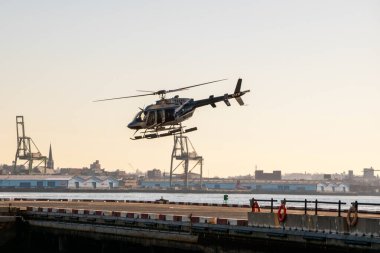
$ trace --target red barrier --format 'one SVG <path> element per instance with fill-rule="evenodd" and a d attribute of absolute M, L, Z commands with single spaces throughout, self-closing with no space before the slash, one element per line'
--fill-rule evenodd
<path fill-rule="evenodd" d="M 248 220 L 237 220 L 237 225 L 240 226 L 248 226 Z"/>
<path fill-rule="evenodd" d="M 142 220 L 143 219 L 149 219 L 149 214 L 143 213 L 141 215 Z"/>
<path fill-rule="evenodd" d="M 218 218 L 217 220 L 217 224 L 222 225 L 227 225 L 228 224 L 228 220 L 224 218 Z"/>
<path fill-rule="evenodd" d="M 192 216 L 191 218 L 191 222 L 194 223 L 199 223 L 200 221 L 200 217 L 196 216 Z"/>
<path fill-rule="evenodd" d="M 173 217 L 173 221 L 182 221 L 182 216 L 174 215 Z"/>

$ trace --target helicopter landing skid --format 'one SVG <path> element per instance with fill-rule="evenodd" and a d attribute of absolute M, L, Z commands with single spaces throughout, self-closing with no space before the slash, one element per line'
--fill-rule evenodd
<path fill-rule="evenodd" d="M 170 136 L 183 133 L 187 133 L 192 132 L 197 130 L 197 127 L 193 127 L 188 129 L 184 129 L 184 127 L 177 127 L 179 128 L 167 129 L 167 132 L 162 133 L 158 134 L 158 130 L 157 132 L 148 132 L 150 133 L 144 132 L 143 135 L 135 136 L 133 138 L 129 138 L 132 140 L 149 139 L 153 139 L 163 137 Z M 162 131 L 162 130 L 163 129 L 159 130 Z"/>

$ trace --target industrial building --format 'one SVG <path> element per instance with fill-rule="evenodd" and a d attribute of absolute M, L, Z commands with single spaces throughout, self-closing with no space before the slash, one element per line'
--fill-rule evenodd
<path fill-rule="evenodd" d="M 301 181 L 286 181 L 282 180 L 276 181 L 238 180 L 226 179 L 204 179 L 202 183 L 202 189 L 227 190 L 251 190 L 257 192 L 274 192 L 272 193 L 281 192 L 316 192 L 318 181 L 307 181 L 309 182 Z M 140 187 L 145 188 L 157 189 L 161 189 L 170 188 L 169 180 L 165 179 L 145 179 L 140 182 Z M 172 187 L 184 188 L 184 183 L 180 180 L 176 180 L 172 182 Z M 199 181 L 197 180 L 187 182 L 190 188 L 200 188 Z"/>
<path fill-rule="evenodd" d="M 258 180 L 281 180 L 282 178 L 281 174 L 281 170 L 276 170 L 271 173 L 264 173 L 264 171 L 262 170 L 256 170 L 255 173 L 255 179 Z"/>
<path fill-rule="evenodd" d="M 110 189 L 119 187 L 119 181 L 113 177 L 99 176 L 72 176 L 50 175 L 0 175 L 0 188 L 30 188 L 53 189 Z"/>
<path fill-rule="evenodd" d="M 147 173 L 147 177 L 150 178 L 160 178 L 162 177 L 162 173 L 161 170 L 157 169 L 152 169 L 154 170 L 148 170 Z"/>
<path fill-rule="evenodd" d="M 346 184 L 342 183 L 318 183 L 317 186 L 317 192 L 338 192 L 343 193 L 348 192 L 350 191 L 350 187 Z"/>
<path fill-rule="evenodd" d="M 109 189 L 118 188 L 119 186 L 119 181 L 112 177 L 104 176 L 73 176 L 69 182 L 68 188 L 75 189 Z"/>

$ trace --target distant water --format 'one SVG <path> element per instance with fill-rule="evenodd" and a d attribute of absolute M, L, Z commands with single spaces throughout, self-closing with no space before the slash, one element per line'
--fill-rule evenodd
<path fill-rule="evenodd" d="M 184 202 L 209 203 L 222 204 L 224 199 L 224 194 L 216 193 L 143 193 L 139 192 L 133 193 L 78 193 L 55 193 L 49 192 L 45 193 L 37 192 L 0 192 L 0 198 L 29 198 L 33 199 L 37 198 L 56 199 L 83 199 L 106 200 L 133 200 L 152 201 L 163 198 L 173 202 Z M 331 195 L 305 195 L 259 194 L 228 194 L 228 204 L 236 204 L 245 205 L 249 204 L 249 199 L 253 197 L 260 200 L 269 200 L 272 198 L 277 201 L 274 205 L 278 205 L 282 199 L 286 198 L 288 207 L 304 207 L 304 203 L 293 203 L 290 201 L 303 201 L 306 199 L 309 201 L 314 201 L 317 199 L 318 201 L 333 202 L 341 201 L 347 204 L 342 205 L 342 209 L 348 209 L 351 202 L 357 201 L 360 203 L 374 203 L 379 204 L 378 206 L 368 205 L 370 206 L 359 205 L 359 209 L 363 210 L 380 211 L 380 196 L 365 196 Z M 318 208 L 337 208 L 338 204 L 319 204 Z M 260 201 L 259 205 L 270 205 L 270 201 Z M 308 203 L 308 207 L 314 207 L 314 203 Z"/>

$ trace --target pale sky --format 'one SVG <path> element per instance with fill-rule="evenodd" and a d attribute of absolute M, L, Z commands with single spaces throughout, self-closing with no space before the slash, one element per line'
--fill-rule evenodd
<path fill-rule="evenodd" d="M 267 172 L 280 169 L 285 173 L 299 172 L 322 173 L 341 173 L 352 169 L 355 174 L 362 174 L 362 169 L 372 166 L 376 169 L 380 168 L 380 1 L 253 1 L 173 1 L 22 1 L 0 0 L 0 164 L 12 164 L 16 150 L 16 115 L 24 115 L 27 136 L 31 137 L 45 156 L 51 144 L 56 167 L 84 167 L 97 160 L 108 170 L 120 169 L 133 173 L 136 168 L 144 171 L 156 168 L 169 173 L 173 139 L 169 137 L 151 140 L 131 141 L 132 131 L 126 127 L 140 107 L 154 103 L 159 98 L 154 96 L 97 103 L 91 101 L 103 98 L 136 95 L 138 89 L 149 90 L 170 89 L 225 78 L 229 80 L 177 93 L 182 97 L 201 99 L 233 92 L 238 77 L 243 78 L 243 88 L 252 90 L 242 98 L 248 106 L 241 107 L 233 100 L 231 108 L 220 102 L 215 109 L 210 106 L 197 109 L 193 117 L 184 123 L 189 127 L 197 126 L 199 130 L 188 135 L 198 154 L 204 157 L 204 176 L 228 176 L 254 174 L 255 166 Z"/>

